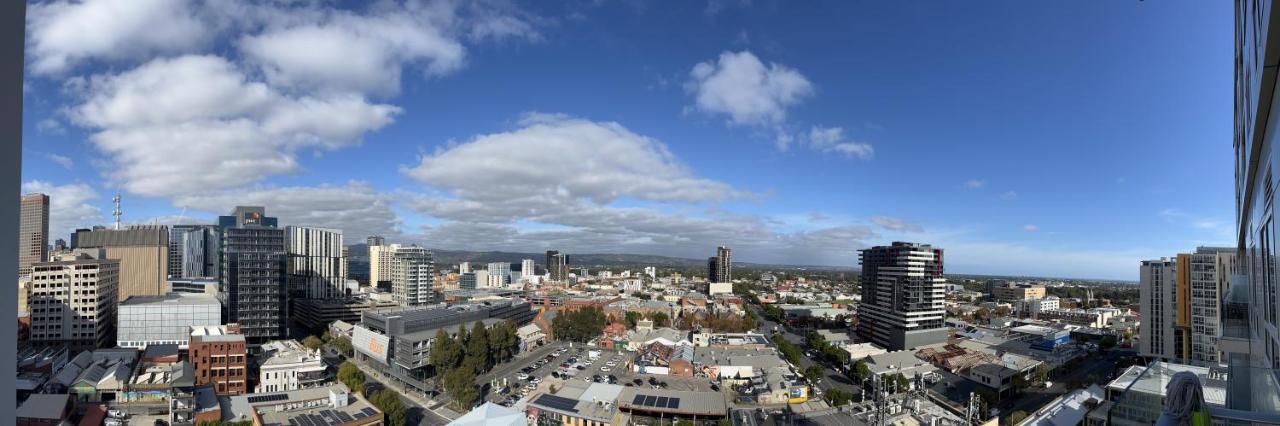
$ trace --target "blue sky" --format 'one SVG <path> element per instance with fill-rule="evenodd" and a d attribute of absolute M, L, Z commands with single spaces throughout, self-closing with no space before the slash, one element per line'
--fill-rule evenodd
<path fill-rule="evenodd" d="M 24 189 L 53 195 L 53 233 L 110 221 L 110 195 L 122 193 L 126 223 L 205 222 L 239 204 L 261 204 L 285 223 L 343 228 L 352 244 L 374 233 L 435 248 L 520 251 L 619 252 L 708 257 L 720 243 L 734 247 L 736 261 L 854 265 L 858 248 L 900 240 L 930 242 L 947 249 L 947 272 L 1137 279 L 1137 261 L 1232 241 L 1232 5 L 1214 2 L 1102 2 L 1078 4 L 715 1 L 656 4 L 605 1 L 572 3 L 416 2 L 276 4 L 93 0 L 37 3 L 29 7 L 24 132 Z"/>

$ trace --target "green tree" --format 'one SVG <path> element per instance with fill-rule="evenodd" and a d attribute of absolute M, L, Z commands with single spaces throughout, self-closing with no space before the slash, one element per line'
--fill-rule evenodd
<path fill-rule="evenodd" d="M 489 344 L 489 350 L 491 361 L 494 364 L 508 361 L 514 354 L 518 345 L 518 340 L 514 326 L 509 321 L 497 324 L 488 334 Z"/>
<path fill-rule="evenodd" d="M 859 360 L 854 364 L 853 373 L 854 377 L 858 379 L 861 382 L 866 380 L 870 378 L 872 372 L 869 367 L 865 360 Z"/>
<path fill-rule="evenodd" d="M 383 412 L 386 417 L 386 422 L 388 426 L 401 426 L 405 425 L 406 417 L 406 408 L 397 393 L 387 390 L 383 390 L 373 394 L 368 401 Z"/>
<path fill-rule="evenodd" d="M 650 315 L 650 319 L 654 322 L 654 327 L 666 327 L 670 326 L 670 318 L 668 314 L 664 312 L 656 312 Z"/>
<path fill-rule="evenodd" d="M 437 375 L 441 375 L 455 367 L 461 359 L 461 349 L 451 337 L 441 328 L 432 341 L 428 359 L 435 368 Z"/>
<path fill-rule="evenodd" d="M 444 383 L 445 392 L 455 401 L 455 407 L 462 412 L 469 411 L 474 404 L 478 395 L 475 383 L 475 374 L 473 370 L 466 368 L 455 368 L 446 373 L 444 379 Z"/>
<path fill-rule="evenodd" d="M 824 377 L 824 370 L 821 366 L 815 365 L 811 365 L 805 369 L 803 375 L 808 379 L 815 382 L 820 379 Z"/>
<path fill-rule="evenodd" d="M 552 323 L 553 332 L 557 339 L 578 342 L 587 342 L 600 336 L 606 322 L 602 309 L 598 307 L 586 307 L 567 312 L 563 312 L 555 317 Z"/>
<path fill-rule="evenodd" d="M 339 351 L 339 352 L 348 357 L 353 356 L 353 347 L 349 339 L 345 337 L 336 337 L 331 340 L 330 344 Z"/>
<path fill-rule="evenodd" d="M 848 404 L 852 398 L 852 395 L 848 392 L 838 389 L 832 389 L 827 391 L 824 397 L 831 406 L 838 407 Z"/>
<path fill-rule="evenodd" d="M 302 345 L 309 349 L 314 350 L 319 349 L 323 345 L 323 341 L 319 338 L 313 335 L 305 337 L 302 341 Z"/>
<path fill-rule="evenodd" d="M 1008 423 L 1006 424 L 1015 425 L 1021 422 L 1027 418 L 1028 415 L 1025 411 L 1019 410 L 1015 411 L 1009 415 Z"/>
<path fill-rule="evenodd" d="M 636 324 L 639 320 L 643 318 L 642 313 L 635 311 L 625 311 L 624 318 L 625 324 L 629 329 L 634 328 Z"/>
<path fill-rule="evenodd" d="M 1103 351 L 1109 351 L 1115 348 L 1117 344 L 1117 339 L 1113 336 L 1106 336 L 1101 339 L 1099 346 Z"/>
<path fill-rule="evenodd" d="M 340 365 L 336 378 L 354 392 L 359 393 L 363 393 L 364 387 L 363 385 L 366 380 L 365 374 L 354 364 L 349 361 L 347 361 Z"/>
<path fill-rule="evenodd" d="M 490 356 L 488 332 L 481 321 L 476 321 L 468 338 L 466 353 L 466 363 L 470 365 L 477 374 L 487 371 L 490 365 Z"/>
<path fill-rule="evenodd" d="M 981 386 L 979 386 L 973 390 L 974 394 L 984 402 L 985 406 L 990 407 L 995 405 L 998 401 L 998 396 L 995 392 L 988 388 Z"/>

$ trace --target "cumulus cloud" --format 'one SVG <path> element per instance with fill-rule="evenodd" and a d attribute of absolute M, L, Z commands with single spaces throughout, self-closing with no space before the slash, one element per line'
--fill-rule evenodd
<path fill-rule="evenodd" d="M 1001 195 L 1001 198 L 1005 200 L 1013 200 L 1018 198 L 1018 193 L 1014 191 L 1007 191 Z"/>
<path fill-rule="evenodd" d="M 560 115 L 528 114 L 520 122 L 520 128 L 512 131 L 479 136 L 470 141 L 421 158 L 418 165 L 404 170 L 406 175 L 424 184 L 447 189 L 463 199 L 498 201 L 514 199 L 589 199 L 596 203 L 608 203 L 622 196 L 657 201 L 719 201 L 739 194 L 726 184 L 696 176 L 659 141 L 634 133 L 617 123 L 592 121 Z"/>
<path fill-rule="evenodd" d="M 897 218 L 882 216 L 876 216 L 871 218 L 871 222 L 886 229 L 899 232 L 923 232 L 923 229 L 920 225 Z"/>
<path fill-rule="evenodd" d="M 113 166 L 107 176 L 132 193 L 151 196 L 166 196 L 234 187 L 252 183 L 268 176 L 297 170 L 296 151 L 306 148 L 333 150 L 359 143 L 363 134 L 389 124 L 400 109 L 392 105 L 374 104 L 357 95 L 291 96 L 275 91 L 265 83 L 253 81 L 242 71 L 222 57 L 189 55 L 170 59 L 156 59 L 132 70 L 113 75 L 94 76 L 88 84 L 84 101 L 71 111 L 74 121 L 97 132 L 91 136 L 92 144 L 107 155 Z"/>
<path fill-rule="evenodd" d="M 1027 231 L 1028 232 L 1034 232 L 1039 230 L 1038 226 L 1033 224 L 1028 224 L 1023 226 L 1023 230 Z"/>
<path fill-rule="evenodd" d="M 868 159 L 874 155 L 874 149 L 870 144 L 846 140 L 843 127 L 823 127 L 815 126 L 810 129 L 808 136 L 810 147 L 820 152 L 837 153 L 849 157 Z"/>
<path fill-rule="evenodd" d="M 973 179 L 965 182 L 964 186 L 969 189 L 978 189 L 984 187 L 986 183 L 985 180 Z"/>
<path fill-rule="evenodd" d="M 627 252 L 702 257 L 710 244 L 730 244 L 740 256 L 800 263 L 855 264 L 855 251 L 876 234 L 864 226 L 833 227 L 804 232 L 782 232 L 771 230 L 772 223 L 761 217 L 704 210 L 696 207 L 745 194 L 729 185 L 693 175 L 661 142 L 635 133 L 617 123 L 591 121 L 562 115 L 532 114 L 522 119 L 516 130 L 480 136 L 422 158 L 418 164 L 403 169 L 403 173 L 429 187 L 431 194 L 407 193 L 398 195 L 409 209 L 443 222 L 421 228 L 423 242 L 433 247 L 487 250 L 541 250 L 551 248 L 582 252 Z"/>
<path fill-rule="evenodd" d="M 312 187 L 275 187 L 246 189 L 206 194 L 178 196 L 173 200 L 176 206 L 205 212 L 215 215 L 225 215 L 238 205 L 258 205 L 266 207 L 268 215 L 278 217 L 283 225 L 313 226 L 342 229 L 348 241 L 355 242 L 369 235 L 397 236 L 401 234 L 399 228 L 401 221 L 392 208 L 393 196 L 379 192 L 364 182 L 351 182 L 340 186 L 327 185 Z"/>
<path fill-rule="evenodd" d="M 28 7 L 28 53 L 31 57 L 30 68 L 35 74 L 50 74 L 63 72 L 78 63 L 93 58 L 138 58 L 145 55 L 183 52 L 201 45 L 209 40 L 211 27 L 203 20 L 196 17 L 195 8 L 189 0 L 86 0 L 82 1 L 55 1 L 35 3 Z"/>
<path fill-rule="evenodd" d="M 50 196 L 49 221 L 50 240 L 58 238 L 67 238 L 75 229 L 104 223 L 104 217 L 100 208 L 92 203 L 101 197 L 91 186 L 82 183 L 58 185 L 47 181 L 32 180 L 22 183 L 22 192 L 27 193 L 42 193 Z"/>
<path fill-rule="evenodd" d="M 272 84 L 303 90 L 336 91 L 393 95 L 399 90 L 401 67 L 411 65 L 421 67 L 428 75 L 444 75 L 462 68 L 465 50 L 461 42 L 445 33 L 447 29 L 435 21 L 447 19 L 446 12 L 428 8 L 408 8 L 408 10 L 390 10 L 382 14 L 365 16 L 343 11 L 334 11 L 320 22 L 267 30 L 262 33 L 243 37 L 239 44 L 241 51 L 255 64 L 259 65 Z"/>
<path fill-rule="evenodd" d="M 690 79 L 685 89 L 695 97 L 695 107 L 705 113 L 726 115 L 731 124 L 754 126 L 777 126 L 785 121 L 788 108 L 813 95 L 815 90 L 812 84 L 798 71 L 777 63 L 766 64 L 749 51 L 735 52 L 725 51 L 717 59 L 696 64 L 690 73 Z"/>

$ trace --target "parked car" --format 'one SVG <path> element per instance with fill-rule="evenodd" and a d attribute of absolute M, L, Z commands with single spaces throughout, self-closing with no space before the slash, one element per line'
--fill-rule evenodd
<path fill-rule="evenodd" d="M 127 413 L 121 410 L 117 409 L 110 409 L 107 414 L 110 418 L 121 419 L 128 418 Z"/>

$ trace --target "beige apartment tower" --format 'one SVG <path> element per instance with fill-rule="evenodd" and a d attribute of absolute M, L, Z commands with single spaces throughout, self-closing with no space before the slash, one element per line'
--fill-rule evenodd
<path fill-rule="evenodd" d="M 115 344 L 116 314 L 118 306 L 117 293 L 119 278 L 119 261 L 97 258 L 81 253 L 59 255 L 54 261 L 33 264 L 27 299 L 31 318 L 30 342 L 37 345 L 65 345 L 76 351 L 111 347 Z"/>
<path fill-rule="evenodd" d="M 33 264 L 46 261 L 48 257 L 49 227 L 49 209 L 50 199 L 48 195 L 36 193 L 21 196 L 18 250 L 19 256 L 19 274 L 29 273 Z"/>

